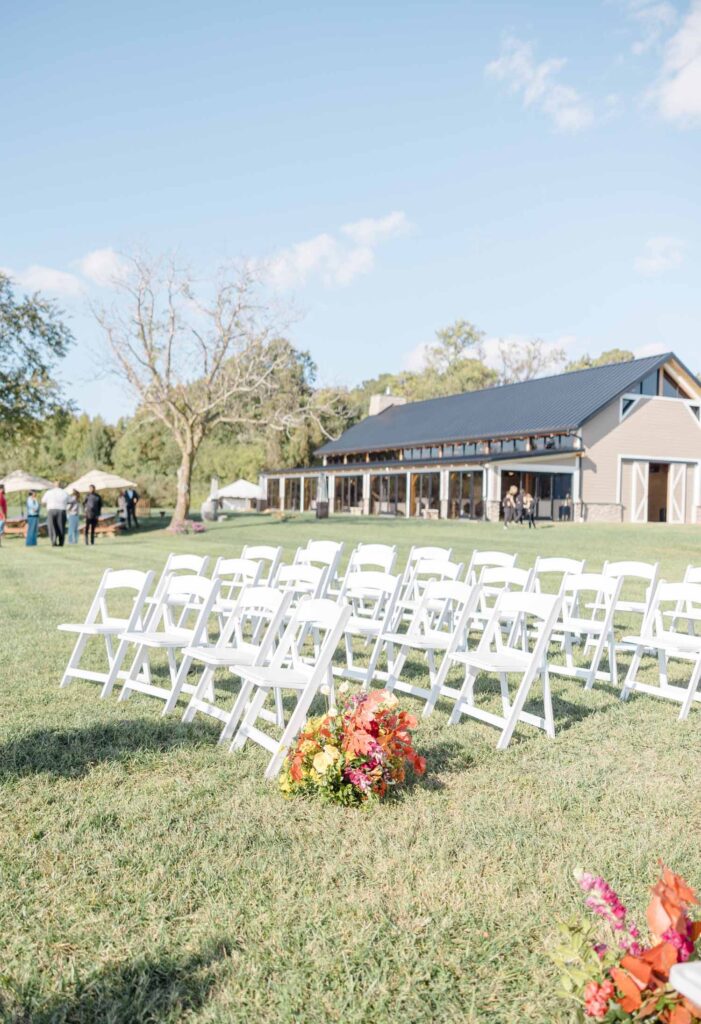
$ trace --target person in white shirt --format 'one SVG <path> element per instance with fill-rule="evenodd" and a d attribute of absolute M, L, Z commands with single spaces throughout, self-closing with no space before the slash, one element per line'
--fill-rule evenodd
<path fill-rule="evenodd" d="M 48 531 L 52 546 L 63 546 L 66 532 L 67 512 L 69 494 L 57 481 L 52 488 L 48 489 L 44 494 L 42 501 L 47 507 L 47 521 Z"/>

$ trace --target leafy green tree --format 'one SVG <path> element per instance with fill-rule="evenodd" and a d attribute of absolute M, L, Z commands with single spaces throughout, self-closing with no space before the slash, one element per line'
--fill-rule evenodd
<path fill-rule="evenodd" d="M 607 350 L 597 357 L 593 357 L 588 354 L 585 354 L 579 358 L 568 363 L 565 367 L 565 371 L 572 371 L 584 369 L 616 363 L 626 362 L 635 359 L 634 353 L 630 351 L 617 348 L 612 349 Z"/>
<path fill-rule="evenodd" d="M 73 341 L 72 333 L 62 319 L 63 314 L 53 302 L 43 299 L 37 294 L 18 299 L 15 295 L 11 281 L 5 274 L 0 273 L 0 436 L 16 438 L 38 430 L 43 419 L 66 408 L 67 404 L 53 375 L 56 365 L 66 354 Z"/>

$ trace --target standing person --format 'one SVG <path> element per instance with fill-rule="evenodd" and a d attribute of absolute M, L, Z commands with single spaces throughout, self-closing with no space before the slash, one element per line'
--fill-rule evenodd
<path fill-rule="evenodd" d="M 504 529 L 508 529 L 508 526 L 513 522 L 515 511 L 515 502 L 514 495 L 516 492 L 516 488 L 512 486 L 505 495 L 503 501 Z"/>
<path fill-rule="evenodd" d="M 5 492 L 5 488 L 3 484 L 0 484 L 0 545 L 2 540 L 2 536 L 4 532 L 6 519 L 7 519 L 7 502 Z"/>
<path fill-rule="evenodd" d="M 523 489 L 519 489 L 516 494 L 514 499 L 515 505 L 515 515 L 514 513 L 515 522 L 519 525 L 523 525 L 524 511 L 524 503 L 525 493 Z"/>
<path fill-rule="evenodd" d="M 120 491 L 117 498 L 118 519 L 127 527 L 127 518 L 128 514 L 127 509 L 127 499 L 124 491 Z"/>
<path fill-rule="evenodd" d="M 74 545 L 78 543 L 79 535 L 80 509 L 80 496 L 78 491 L 74 489 L 70 494 L 67 505 L 68 531 L 68 545 Z"/>
<path fill-rule="evenodd" d="M 27 525 L 25 546 L 37 546 L 37 542 L 39 518 L 40 506 L 39 502 L 34 491 L 29 491 L 26 503 L 26 511 Z"/>
<path fill-rule="evenodd" d="M 134 487 L 128 487 L 124 493 L 126 504 L 127 524 L 127 528 L 131 527 L 133 520 L 133 525 L 138 528 L 138 520 L 136 514 L 136 507 L 140 496 Z"/>
<path fill-rule="evenodd" d="M 66 519 L 66 511 L 69 495 L 57 480 L 54 486 L 45 492 L 42 501 L 47 506 L 47 524 L 52 546 L 64 546 Z"/>
<path fill-rule="evenodd" d="M 535 519 L 535 501 L 530 492 L 526 492 L 524 496 L 524 512 L 527 519 L 529 528 L 536 528 Z"/>
<path fill-rule="evenodd" d="M 94 485 L 90 483 L 88 493 L 84 501 L 85 519 L 85 543 L 94 545 L 95 541 L 95 530 L 102 508 L 102 497 L 97 493 Z"/>

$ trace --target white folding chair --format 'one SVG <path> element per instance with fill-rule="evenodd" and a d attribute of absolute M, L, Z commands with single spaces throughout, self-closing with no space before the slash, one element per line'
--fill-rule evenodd
<path fill-rule="evenodd" d="M 562 613 L 556 627 L 556 633 L 564 647 L 566 661 L 564 665 L 551 663 L 549 672 L 574 678 L 583 679 L 587 690 L 591 689 L 596 679 L 617 683 L 617 649 L 614 626 L 614 617 L 623 581 L 621 577 L 605 576 L 601 573 L 582 573 L 565 577 L 562 586 Z M 588 665 L 576 666 L 574 660 L 574 643 L 580 644 L 583 639 L 582 653 L 584 657 L 592 647 L 593 653 Z M 607 651 L 609 666 L 608 673 L 601 671 L 600 666 L 603 656 Z M 587 595 L 595 600 L 587 602 Z"/>
<path fill-rule="evenodd" d="M 210 561 L 209 556 L 204 556 L 170 553 L 155 587 L 153 594 L 146 599 L 146 604 L 152 607 L 159 603 L 162 592 L 172 577 L 180 575 L 192 575 L 204 577 Z M 182 611 L 179 617 L 178 624 L 183 626 L 191 610 L 183 594 L 174 594 L 172 599 L 174 606 L 180 606 Z"/>
<path fill-rule="evenodd" d="M 388 573 L 368 571 L 358 571 L 347 574 L 338 600 L 338 604 L 351 606 L 351 616 L 344 630 L 346 655 L 346 664 L 333 669 L 335 675 L 362 683 L 363 689 L 368 689 L 377 672 L 377 666 L 383 645 L 382 634 L 388 632 L 393 626 L 402 577 Z M 372 647 L 367 667 L 360 667 L 354 661 L 353 640 L 359 638 Z"/>
<path fill-rule="evenodd" d="M 230 708 L 223 708 L 213 694 L 213 679 L 217 669 L 225 669 L 236 675 L 239 666 L 264 665 L 269 660 L 275 641 L 279 636 L 292 596 L 268 587 L 248 587 L 241 593 L 216 643 L 184 648 L 178 679 L 184 681 L 192 664 L 202 665 L 202 672 L 183 715 L 182 722 L 190 722 L 198 711 L 224 723 L 219 743 L 230 739 L 240 714 L 236 700 Z M 175 686 L 165 710 L 171 710 L 177 701 L 180 688 Z M 284 725 L 281 700 L 273 719 L 280 725 Z M 256 642 L 257 634 L 261 634 L 260 642 Z"/>
<path fill-rule="evenodd" d="M 338 585 L 337 577 L 344 545 L 342 542 L 324 541 L 317 541 L 309 540 L 305 548 L 298 548 L 294 560 L 295 564 L 300 564 L 320 567 L 325 570 L 325 576 L 321 596 L 325 597 L 329 588 Z"/>
<path fill-rule="evenodd" d="M 510 554 L 499 551 L 483 551 L 473 550 L 468 567 L 466 575 L 466 582 L 473 584 L 478 582 L 481 572 L 486 568 L 497 568 L 508 569 L 516 566 L 517 558 L 517 554 Z"/>
<path fill-rule="evenodd" d="M 542 592 L 544 577 L 555 586 L 549 587 L 549 592 L 559 593 L 564 578 L 568 575 L 579 575 L 585 571 L 585 560 L 563 557 L 549 557 L 537 556 L 534 566 L 535 587 L 536 592 Z"/>
<path fill-rule="evenodd" d="M 261 545 L 244 545 L 241 555 L 242 558 L 267 563 L 267 569 L 264 570 L 259 581 L 260 585 L 268 586 L 272 586 L 279 566 L 282 560 L 283 550 L 281 546 Z"/>
<path fill-rule="evenodd" d="M 273 586 L 285 593 L 291 593 L 293 607 L 300 600 L 304 598 L 321 598 L 325 589 L 326 570 L 320 567 L 304 564 L 280 565 Z"/>
<path fill-rule="evenodd" d="M 305 722 L 314 697 L 331 674 L 331 662 L 351 613 L 351 608 L 325 599 L 301 601 L 298 605 L 268 666 L 241 667 L 238 671 L 243 681 L 237 702 L 243 713 L 231 744 L 231 751 L 241 749 L 248 740 L 258 743 L 272 754 L 265 773 L 267 779 L 273 778 L 278 774 L 290 745 Z M 257 723 L 268 695 L 278 689 L 297 693 L 296 703 L 279 740 L 258 728 Z M 311 633 L 319 637 L 316 654 L 311 664 L 304 656 L 303 649 Z"/>
<path fill-rule="evenodd" d="M 220 625 L 223 629 L 224 618 L 235 608 L 240 592 L 247 587 L 254 587 L 259 585 L 265 566 L 261 560 L 238 558 L 232 558 L 228 559 L 220 557 L 215 564 L 212 575 L 212 579 L 219 579 L 221 584 L 218 598 L 214 611 L 220 618 Z"/>
<path fill-rule="evenodd" d="M 82 679 L 103 684 L 100 695 L 103 699 L 109 696 L 116 680 L 126 674 L 120 670 L 129 643 L 119 640 L 115 651 L 113 643 L 124 631 L 137 629 L 141 624 L 145 602 L 153 583 L 154 575 L 153 571 L 121 570 L 105 569 L 83 624 L 65 623 L 58 626 L 58 630 L 78 634 L 77 639 L 60 684 L 61 688 L 66 688 L 73 679 Z M 106 649 L 108 668 L 106 672 L 81 668 L 80 664 L 89 639 L 103 637 Z M 114 591 L 127 591 L 128 613 L 125 617 L 113 614 L 108 606 L 116 596 Z"/>
<path fill-rule="evenodd" d="M 480 592 L 479 606 L 473 617 L 473 629 L 484 629 L 487 623 L 491 621 L 494 607 L 499 596 L 505 591 L 528 592 L 534 591 L 535 577 L 534 569 L 523 569 L 512 566 L 499 566 L 485 565 L 480 571 L 478 581 Z M 511 625 L 509 629 L 510 640 L 514 640 L 520 629 L 523 634 L 523 619 L 519 616 Z"/>
<path fill-rule="evenodd" d="M 665 613 L 666 617 L 671 618 L 671 630 L 676 632 L 680 621 L 685 621 L 687 625 L 687 632 L 692 636 L 696 630 L 696 625 L 701 619 L 701 610 L 687 602 L 679 601 L 673 610 Z M 701 567 L 688 565 L 683 578 L 683 583 L 696 584 L 701 584 Z"/>
<path fill-rule="evenodd" d="M 413 613 L 419 605 L 429 584 L 438 581 L 457 581 L 461 576 L 464 565 L 447 560 L 419 559 L 413 563 L 412 571 L 401 591 L 398 603 L 398 607 L 406 618 L 410 618 Z"/>
<path fill-rule="evenodd" d="M 404 591 L 412 575 L 416 563 L 423 560 L 436 561 L 451 561 L 452 557 L 452 548 L 446 548 L 434 546 L 412 546 L 409 553 L 402 576 L 402 592 Z"/>
<path fill-rule="evenodd" d="M 659 563 L 650 563 L 639 561 L 606 561 L 603 566 L 602 574 L 608 577 L 621 580 L 622 584 L 614 614 L 614 626 L 616 625 L 619 613 L 624 613 L 628 616 L 632 614 L 640 615 L 642 620 L 646 615 L 659 579 Z M 625 594 L 631 584 L 636 582 L 643 582 L 645 586 L 644 600 L 632 599 Z M 626 622 L 626 628 L 630 628 L 630 624 Z"/>
<path fill-rule="evenodd" d="M 701 676 L 701 636 L 664 628 L 665 612 L 672 611 L 681 603 L 682 607 L 697 614 L 701 612 L 701 583 L 673 583 L 659 582 L 640 634 L 625 636 L 624 643 L 634 648 L 633 654 L 621 696 L 625 701 L 632 692 L 643 692 L 682 703 L 679 720 L 686 720 L 693 701 L 701 699 L 698 689 Z M 653 685 L 638 681 L 636 677 L 643 657 L 648 652 L 657 652 L 659 685 Z M 691 672 L 687 686 L 671 685 L 668 678 L 668 659 L 691 663 Z"/>
<path fill-rule="evenodd" d="M 449 655 L 467 646 L 471 619 L 478 606 L 479 587 L 456 581 L 437 581 L 428 585 L 405 633 L 394 631 L 383 633 L 381 638 L 387 650 L 388 671 L 386 687 L 390 692 L 395 689 L 425 700 L 423 716 L 430 715 L 440 695 L 456 697 L 458 692 L 446 686 L 445 681 L 450 665 Z M 418 651 L 425 655 L 429 676 L 429 688 L 400 679 L 410 651 Z M 436 664 L 436 654 L 443 656 L 440 665 Z M 394 651 L 395 645 L 398 649 L 395 657 Z"/>
<path fill-rule="evenodd" d="M 165 702 L 164 715 L 173 690 L 178 685 L 180 690 L 192 692 L 193 687 L 178 681 L 178 670 L 176 651 L 181 651 L 188 646 L 197 646 L 206 642 L 209 623 L 220 590 L 220 581 L 192 575 L 172 577 L 166 582 L 158 602 L 143 629 L 125 632 L 119 638 L 135 646 L 135 653 L 118 699 L 123 702 L 135 691 L 159 698 Z M 157 685 L 150 679 L 146 680 L 141 675 L 142 671 L 150 665 L 150 651 L 161 651 L 166 653 L 171 686 L 166 687 Z M 180 619 L 174 619 L 174 609 L 183 602 L 186 608 L 197 609 L 196 619 L 191 629 L 183 626 Z"/>
<path fill-rule="evenodd" d="M 554 723 L 548 669 L 548 650 L 551 638 L 562 604 L 561 594 L 555 595 L 505 591 L 498 597 L 491 616 L 476 650 L 451 653 L 451 661 L 465 666 L 465 679 L 448 724 L 457 724 L 463 714 L 502 729 L 496 749 L 503 750 L 508 746 L 517 723 L 522 722 L 544 730 L 549 737 L 554 737 Z M 474 699 L 474 686 L 479 674 L 499 676 L 502 702 L 502 715 L 477 706 Z M 511 642 L 504 643 L 504 630 L 514 621 L 524 619 L 529 623 L 526 632 L 530 645 L 529 649 L 513 646 Z M 539 675 L 542 681 L 543 695 L 543 716 L 536 715 L 523 710 L 535 680 Z M 513 674 L 520 676 L 513 700 L 511 700 L 508 677 Z"/>
<path fill-rule="evenodd" d="M 396 546 L 383 544 L 358 544 L 352 551 L 340 585 L 329 587 L 327 594 L 334 597 L 339 595 L 348 576 L 353 573 L 367 571 L 381 572 L 392 574 L 397 556 Z"/>

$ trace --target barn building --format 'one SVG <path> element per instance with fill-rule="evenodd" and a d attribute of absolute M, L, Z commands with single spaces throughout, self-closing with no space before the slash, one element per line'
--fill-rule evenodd
<path fill-rule="evenodd" d="M 330 513 L 498 520 L 505 492 L 514 484 L 535 496 L 537 518 L 610 522 L 701 523 L 701 383 L 672 352 L 461 394 L 412 403 L 390 395 L 374 396 L 368 416 L 316 451 L 320 465 L 263 472 L 261 482 L 269 507 L 293 510 L 314 509 L 319 485 L 328 492 Z"/>

